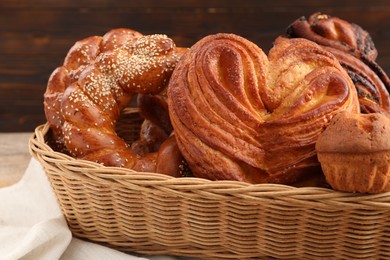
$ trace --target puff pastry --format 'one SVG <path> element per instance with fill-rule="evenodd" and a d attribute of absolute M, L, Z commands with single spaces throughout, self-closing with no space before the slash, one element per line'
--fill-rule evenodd
<path fill-rule="evenodd" d="M 359 106 L 356 90 L 351 80 L 334 56 L 313 42 L 303 39 L 278 39 L 268 56 L 255 44 L 242 37 L 231 34 L 218 34 L 204 37 L 182 56 L 173 73 L 168 86 L 168 105 L 170 116 L 180 150 L 195 176 L 216 180 L 236 180 L 254 183 L 292 183 L 319 166 L 314 146 L 318 137 L 333 116 L 343 110 L 359 112 Z"/>
<path fill-rule="evenodd" d="M 369 33 L 356 24 L 344 20 L 339 18 L 320 13 L 314 13 L 308 19 L 302 17 L 293 22 L 288 28 L 285 37 L 294 38 L 298 37 L 307 39 L 315 42 L 336 56 L 353 81 L 358 91 L 362 113 L 371 113 L 375 112 L 386 113 L 390 113 L 390 82 L 389 78 L 382 68 L 377 64 L 376 60 L 378 53 L 373 41 Z"/>

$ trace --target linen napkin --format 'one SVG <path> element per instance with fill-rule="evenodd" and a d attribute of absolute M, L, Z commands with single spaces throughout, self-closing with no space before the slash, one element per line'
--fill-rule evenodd
<path fill-rule="evenodd" d="M 177 259 L 169 256 L 158 256 L 146 257 L 131 255 L 96 244 L 78 239 L 73 237 L 62 214 L 48 180 L 41 166 L 38 161 L 32 158 L 22 178 L 19 182 L 12 186 L 0 188 L 0 259 L 5 260 L 27 259 L 52 260 L 59 259 L 63 260 L 72 259 L 93 259 L 138 260 L 145 259 L 163 260 Z"/>

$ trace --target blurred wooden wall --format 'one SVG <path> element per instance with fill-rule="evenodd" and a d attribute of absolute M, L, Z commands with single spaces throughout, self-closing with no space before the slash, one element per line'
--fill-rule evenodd
<path fill-rule="evenodd" d="M 163 33 L 174 39 L 177 45 L 188 47 L 206 35 L 221 32 L 234 33 L 243 36 L 259 45 L 264 51 L 268 51 L 276 37 L 281 34 L 290 23 L 301 16 L 307 16 L 318 11 L 356 23 L 369 31 L 379 52 L 378 63 L 390 74 L 390 0 L 355 1 L 351 0 L 293 1 L 269 0 L 265 1 L 253 0 L 171 0 L 167 1 L 157 0 L 119 0 L 115 1 L 101 0 L 31 0 L 0 0 L 0 132 L 20 131 L 33 131 L 36 126 L 45 122 L 43 107 L 43 96 L 48 78 L 52 71 L 63 62 L 64 56 L 75 41 L 91 35 L 101 35 L 112 28 L 127 27 L 140 31 L 144 34 Z"/>

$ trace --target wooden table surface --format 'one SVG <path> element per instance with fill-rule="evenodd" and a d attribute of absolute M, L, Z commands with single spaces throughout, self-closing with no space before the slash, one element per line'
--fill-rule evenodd
<path fill-rule="evenodd" d="M 23 175 L 31 158 L 28 148 L 28 141 L 32 134 L 33 133 L 0 133 L 0 188 L 11 185 L 17 182 Z"/>

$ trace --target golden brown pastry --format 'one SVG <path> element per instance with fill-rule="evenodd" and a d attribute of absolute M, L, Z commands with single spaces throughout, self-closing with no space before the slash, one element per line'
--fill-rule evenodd
<path fill-rule="evenodd" d="M 168 105 L 166 99 L 166 93 L 164 92 L 157 95 L 149 95 L 139 94 L 137 98 L 137 105 L 140 113 L 144 120 L 141 126 L 140 137 L 139 139 L 131 144 L 132 151 L 139 156 L 150 156 L 147 154 L 152 154 L 154 162 L 149 164 L 154 167 L 147 171 L 153 171 L 177 177 L 190 176 L 191 174 L 185 161 L 178 147 L 169 116 Z M 136 169 L 142 169 L 148 166 L 141 160 L 142 165 L 133 167 Z"/>
<path fill-rule="evenodd" d="M 357 88 L 362 113 L 369 113 L 378 112 L 383 113 L 390 113 L 390 82 L 389 78 L 382 68 L 375 61 L 378 53 L 368 32 L 364 30 L 359 26 L 336 17 L 332 17 L 328 15 L 320 13 L 314 13 L 307 20 L 304 16 L 293 22 L 288 28 L 285 37 L 294 38 L 305 38 L 315 42 L 327 50 L 334 54 L 351 78 Z"/>
<path fill-rule="evenodd" d="M 315 42 L 322 46 L 328 46 L 350 54 L 358 58 L 365 57 L 369 60 L 375 60 L 378 54 L 373 41 L 369 33 L 356 24 L 350 23 L 337 17 L 333 17 L 329 15 L 318 12 L 313 14 L 307 19 L 304 17 L 299 18 L 290 25 L 287 30 L 287 35 L 295 37 L 302 37 Z"/>
<path fill-rule="evenodd" d="M 94 161 L 109 166 L 125 167 L 143 171 L 155 171 L 158 153 L 151 153 L 140 156 L 133 152 L 128 144 L 115 133 L 115 126 L 121 112 L 129 103 L 133 95 L 140 94 L 157 94 L 164 89 L 178 60 L 182 53 L 182 49 L 177 48 L 172 40 L 164 35 L 154 35 L 144 36 L 137 32 L 129 29 L 119 28 L 110 31 L 102 37 L 98 36 L 90 37 L 77 42 L 69 51 L 62 66 L 56 69 L 50 77 L 44 97 L 44 104 L 46 116 L 56 139 L 59 144 L 66 147 L 67 151 L 74 157 Z M 167 157 L 167 151 L 162 151 L 163 156 Z"/>
<path fill-rule="evenodd" d="M 359 107 L 356 90 L 352 82 L 335 57 L 314 43 L 304 39 L 278 39 L 267 57 L 261 49 L 253 43 L 239 36 L 231 34 L 217 34 L 205 37 L 193 46 L 183 55 L 173 73 L 168 88 L 168 106 L 171 120 L 179 147 L 191 170 L 196 176 L 216 180 L 237 180 L 254 183 L 292 183 L 299 179 L 302 175 L 319 167 L 314 147 L 318 137 L 333 116 L 343 110 L 359 112 Z"/>
<path fill-rule="evenodd" d="M 140 114 L 144 119 L 144 120 L 141 126 L 140 136 L 139 140 L 132 143 L 132 149 L 136 154 L 142 155 L 146 153 L 155 152 L 159 149 L 161 145 L 171 134 L 173 129 L 171 125 L 169 115 L 167 102 L 165 97 L 161 95 L 147 95 L 139 94 L 137 98 L 137 106 L 139 110 Z"/>
<path fill-rule="evenodd" d="M 343 112 L 335 116 L 327 128 L 320 136 L 316 145 L 319 160 L 321 164 L 326 180 L 334 189 L 342 191 L 370 193 L 378 193 L 390 191 L 390 118 L 385 115 L 377 113 L 367 114 L 358 114 Z"/>

